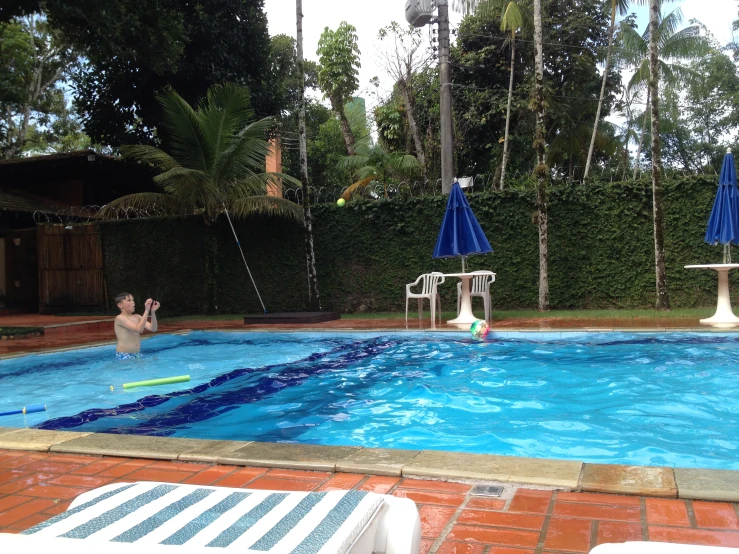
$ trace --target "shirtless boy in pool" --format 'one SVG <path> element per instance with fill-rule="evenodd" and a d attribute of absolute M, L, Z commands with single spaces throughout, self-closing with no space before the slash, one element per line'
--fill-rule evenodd
<path fill-rule="evenodd" d="M 115 301 L 121 312 L 116 318 L 114 327 L 117 339 L 116 358 L 122 360 L 140 357 L 140 336 L 145 329 L 155 333 L 158 328 L 155 312 L 160 308 L 160 303 L 147 298 L 143 316 L 134 313 L 135 303 L 133 296 L 128 293 L 121 293 L 115 297 Z M 148 321 L 150 315 L 152 321 Z"/>

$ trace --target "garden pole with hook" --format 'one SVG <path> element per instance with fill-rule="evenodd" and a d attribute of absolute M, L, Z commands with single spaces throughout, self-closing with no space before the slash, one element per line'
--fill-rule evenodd
<path fill-rule="evenodd" d="M 258 297 L 264 313 L 266 314 L 267 312 L 255 282 L 248 266 L 244 253 L 227 209 L 224 203 L 223 207 L 238 247 L 240 251 L 242 259 L 245 265 L 247 271 L 254 287 Z"/>

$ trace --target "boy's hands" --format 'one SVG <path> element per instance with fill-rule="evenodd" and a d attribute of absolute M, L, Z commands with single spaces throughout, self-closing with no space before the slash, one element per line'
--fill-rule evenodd
<path fill-rule="evenodd" d="M 160 307 L 160 303 L 157 301 L 153 300 L 151 304 L 151 310 L 149 310 L 153 313 L 156 312 L 159 308 Z"/>
<path fill-rule="evenodd" d="M 152 311 L 152 305 L 154 301 L 150 298 L 146 300 L 144 305 L 145 307 L 145 311 Z"/>

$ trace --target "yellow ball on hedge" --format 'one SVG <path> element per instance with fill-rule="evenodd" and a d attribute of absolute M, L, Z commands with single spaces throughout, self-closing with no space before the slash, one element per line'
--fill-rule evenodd
<path fill-rule="evenodd" d="M 345 204 L 345 199 L 341 198 L 340 197 L 337 201 L 337 205 L 340 207 L 344 206 Z"/>

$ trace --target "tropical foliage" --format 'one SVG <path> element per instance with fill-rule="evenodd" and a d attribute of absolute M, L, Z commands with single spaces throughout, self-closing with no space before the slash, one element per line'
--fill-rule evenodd
<path fill-rule="evenodd" d="M 89 139 L 81 132 L 79 120 L 71 111 L 62 85 L 77 63 L 76 54 L 50 26 L 44 18 L 32 15 L 0 24 L 0 158 L 9 158 L 29 152 L 46 153 L 89 146 Z"/>
<path fill-rule="evenodd" d="M 152 165 L 161 172 L 153 179 L 163 189 L 163 193 L 141 193 L 125 196 L 110 203 L 101 212 L 102 216 L 114 217 L 121 212 L 132 209 L 154 209 L 166 215 L 183 215 L 201 214 L 208 225 L 214 223 L 219 215 L 227 211 L 237 219 L 254 214 L 271 214 L 285 216 L 300 220 L 303 216 L 301 207 L 280 197 L 268 195 L 268 189 L 285 185 L 300 185 L 292 178 L 279 174 L 263 172 L 269 148 L 267 134 L 275 125 L 274 118 L 265 118 L 255 121 L 248 90 L 234 85 L 214 85 L 197 108 L 193 108 L 173 89 L 157 97 L 163 109 L 163 137 L 167 151 L 150 145 L 127 146 L 122 148 L 124 156 Z"/>
<path fill-rule="evenodd" d="M 357 76 L 360 65 L 359 58 L 358 38 L 356 32 L 356 28 L 346 22 L 342 22 L 336 32 L 326 27 L 319 40 L 317 53 L 319 56 L 318 83 L 339 119 L 348 154 L 353 155 L 355 147 L 355 139 L 352 129 L 345 112 L 345 106 L 359 86 Z"/>
<path fill-rule="evenodd" d="M 401 152 L 388 153 L 379 145 L 359 149 L 355 155 L 344 157 L 338 164 L 339 168 L 350 172 L 357 180 L 342 193 L 342 198 L 349 200 L 353 194 L 360 193 L 368 184 L 375 183 L 382 185 L 384 192 L 384 197 L 388 198 L 388 185 L 394 180 L 417 176 L 421 168 L 417 159 L 412 155 Z"/>

